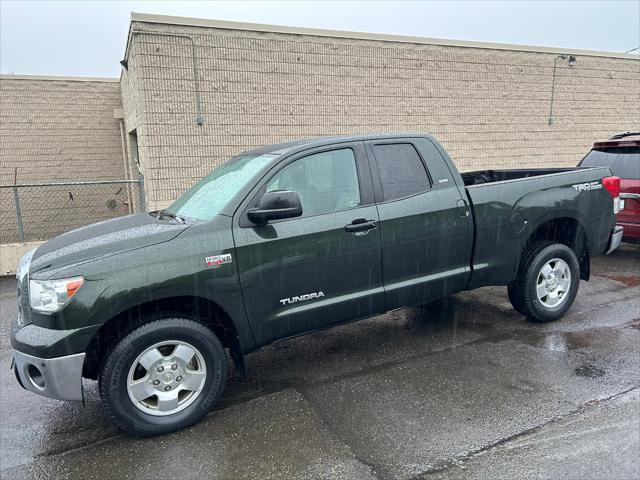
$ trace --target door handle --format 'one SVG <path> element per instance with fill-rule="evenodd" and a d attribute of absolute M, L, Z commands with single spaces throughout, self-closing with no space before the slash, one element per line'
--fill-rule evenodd
<path fill-rule="evenodd" d="M 351 224 L 349 224 L 344 227 L 346 232 L 351 233 L 357 233 L 366 232 L 377 227 L 377 221 L 372 219 L 373 220 L 368 220 L 363 218 L 354 220 Z"/>

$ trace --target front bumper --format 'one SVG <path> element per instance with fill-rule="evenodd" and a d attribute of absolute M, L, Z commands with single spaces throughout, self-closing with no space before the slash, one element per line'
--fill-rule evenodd
<path fill-rule="evenodd" d="M 610 237 L 609 244 L 608 248 L 606 252 L 607 255 L 617 249 L 621 243 L 623 236 L 624 230 L 622 226 L 617 225 L 613 230 Z"/>
<path fill-rule="evenodd" d="M 83 400 L 82 375 L 85 353 L 81 353 L 49 359 L 36 357 L 14 350 L 12 361 L 12 367 L 21 386 L 34 393 L 55 399 L 81 401 Z"/>

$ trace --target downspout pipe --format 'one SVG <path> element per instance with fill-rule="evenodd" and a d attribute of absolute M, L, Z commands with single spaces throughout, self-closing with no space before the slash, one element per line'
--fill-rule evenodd
<path fill-rule="evenodd" d="M 126 144 L 126 135 L 125 130 L 124 119 L 120 118 L 119 121 L 120 132 L 122 152 L 123 160 L 123 164 L 125 175 L 125 180 L 131 180 L 131 174 L 130 163 L 128 159 L 127 149 Z M 127 184 L 127 195 L 128 207 L 129 213 L 133 213 L 131 186 Z"/>

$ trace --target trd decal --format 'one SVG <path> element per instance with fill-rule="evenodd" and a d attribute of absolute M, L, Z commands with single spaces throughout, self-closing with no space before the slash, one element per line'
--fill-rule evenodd
<path fill-rule="evenodd" d="M 209 256 L 205 258 L 206 265 L 209 267 L 214 267 L 233 262 L 232 261 L 232 254 L 223 254 L 221 255 Z"/>
<path fill-rule="evenodd" d="M 603 188 L 602 182 L 598 181 L 592 181 L 592 182 L 577 184 L 572 185 L 573 188 L 577 191 L 586 191 L 595 190 Z"/>
<path fill-rule="evenodd" d="M 323 297 L 326 295 L 321 291 L 319 292 L 315 292 L 298 296 L 296 296 L 289 298 L 281 299 L 280 302 L 282 305 L 293 304 L 303 301 L 306 301 Z"/>

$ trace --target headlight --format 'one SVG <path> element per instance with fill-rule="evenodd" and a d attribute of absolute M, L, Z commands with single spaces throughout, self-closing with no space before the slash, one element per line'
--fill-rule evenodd
<path fill-rule="evenodd" d="M 60 310 L 76 293 L 80 289 L 84 282 L 83 276 L 64 279 L 42 281 L 30 279 L 30 288 L 29 295 L 31 308 L 39 312 L 51 313 Z"/>

